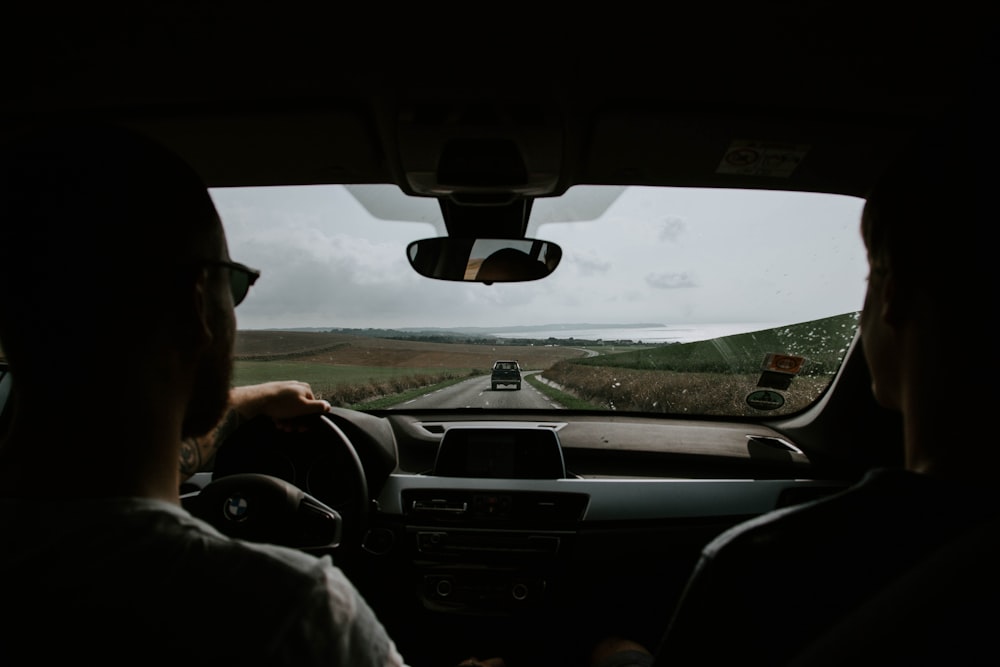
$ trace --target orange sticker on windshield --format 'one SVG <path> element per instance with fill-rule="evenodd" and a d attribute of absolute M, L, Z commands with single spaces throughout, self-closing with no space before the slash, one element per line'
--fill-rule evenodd
<path fill-rule="evenodd" d="M 801 356 L 770 353 L 766 355 L 761 370 L 770 371 L 794 375 L 799 373 L 806 360 Z"/>

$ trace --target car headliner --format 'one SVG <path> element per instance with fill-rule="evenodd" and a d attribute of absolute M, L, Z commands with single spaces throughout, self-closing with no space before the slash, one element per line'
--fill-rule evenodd
<path fill-rule="evenodd" d="M 908 16 L 875 16 L 848 3 L 764 3 L 714 4 L 704 15 L 560 16 L 558 20 L 522 18 L 480 20 L 451 25 L 430 14 L 410 16 L 402 9 L 393 25 L 341 11 L 270 7 L 262 11 L 179 3 L 144 4 L 118 16 L 91 5 L 45 16 L 25 7 L 7 24 L 16 37 L 4 43 L 3 90 L 0 94 L 0 140 L 40 120 L 65 116 L 121 121 L 161 139 L 191 162 L 211 187 L 330 183 L 397 183 L 409 194 L 433 192 L 447 178 L 436 171 L 447 140 L 475 138 L 495 146 L 516 145 L 525 163 L 528 184 L 518 186 L 537 195 L 559 194 L 574 184 L 632 184 L 799 189 L 863 196 L 897 147 L 918 123 L 945 105 L 972 73 L 967 63 L 977 41 L 956 28 L 977 25 L 975 15 L 947 21 L 930 10 L 907 8 Z M 791 175 L 742 174 L 718 169 L 722 158 L 736 140 L 802 149 L 804 157 Z M 449 182 L 444 190 L 495 193 L 510 187 Z M 490 154 L 489 146 L 480 142 L 471 153 Z"/>

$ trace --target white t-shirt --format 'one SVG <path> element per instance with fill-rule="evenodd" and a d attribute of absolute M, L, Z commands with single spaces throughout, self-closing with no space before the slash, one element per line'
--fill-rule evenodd
<path fill-rule="evenodd" d="M 232 540 L 176 505 L 150 499 L 124 498 L 63 501 L 0 499 L 0 665 L 49 663 L 52 658 L 84 664 L 257 665 L 400 666 L 404 661 L 369 606 L 329 557 L 318 558 L 294 549 Z"/>

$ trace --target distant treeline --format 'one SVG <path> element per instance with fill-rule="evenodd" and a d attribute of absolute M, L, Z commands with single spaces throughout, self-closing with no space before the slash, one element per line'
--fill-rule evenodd
<path fill-rule="evenodd" d="M 389 329 L 366 328 L 362 329 L 340 328 L 330 330 L 330 333 L 340 333 L 386 339 L 410 341 L 417 342 L 462 344 L 477 345 L 513 345 L 520 346 L 543 345 L 579 346 L 581 343 L 596 342 L 577 338 L 505 338 L 497 336 L 480 336 L 472 334 L 443 332 L 408 332 Z"/>

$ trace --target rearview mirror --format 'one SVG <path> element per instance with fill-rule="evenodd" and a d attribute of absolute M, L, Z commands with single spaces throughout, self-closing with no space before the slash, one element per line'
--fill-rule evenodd
<path fill-rule="evenodd" d="M 549 276 L 558 265 L 562 255 L 561 247 L 551 242 L 529 238 L 517 239 L 496 239 L 445 237 L 436 237 L 411 242 L 407 249 L 407 255 L 412 267 L 423 276 L 436 279 L 491 284 L 495 282 L 517 282 L 535 280 Z"/>

